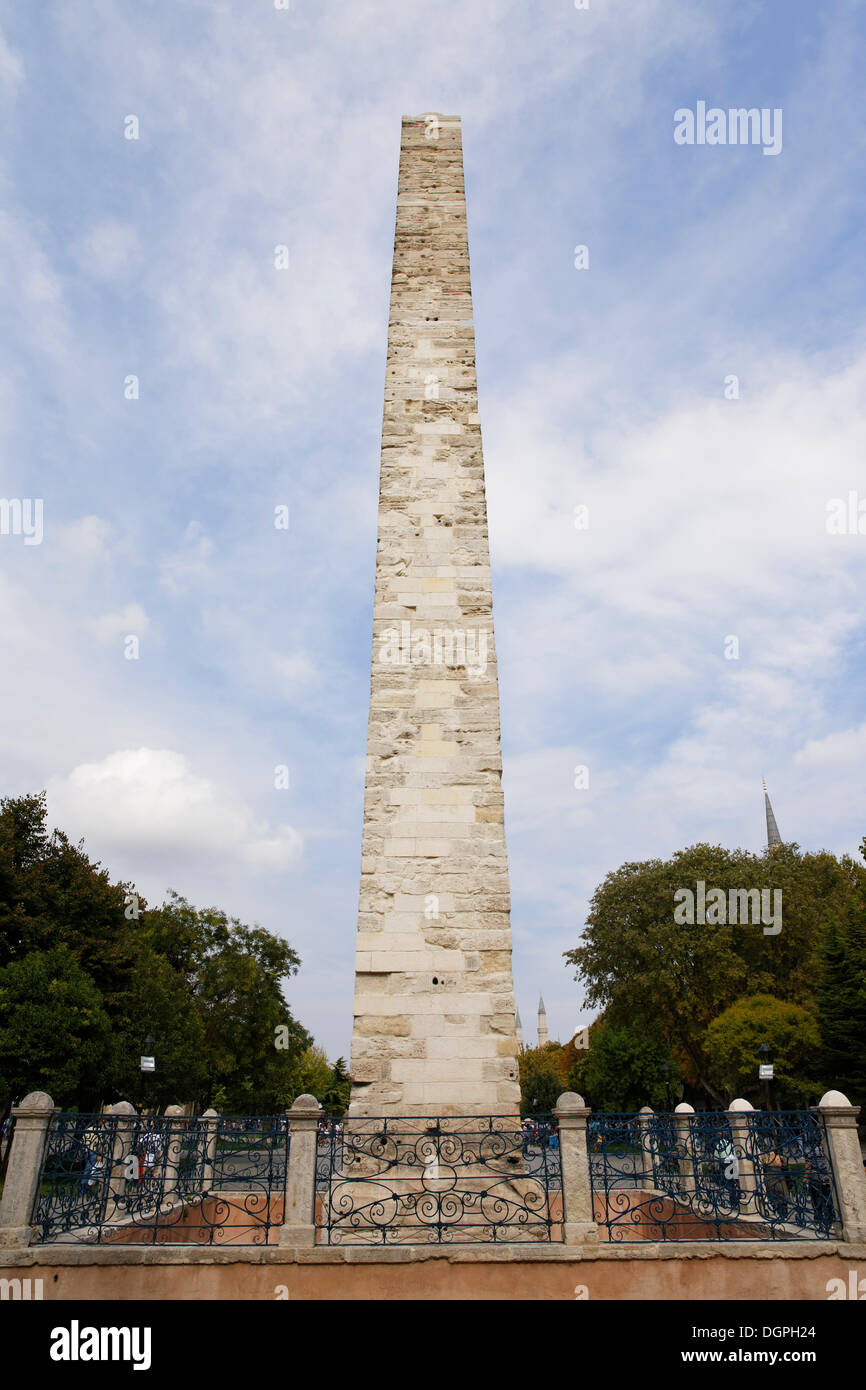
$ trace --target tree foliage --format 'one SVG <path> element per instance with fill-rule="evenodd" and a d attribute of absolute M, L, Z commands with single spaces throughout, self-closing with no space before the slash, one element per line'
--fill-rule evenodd
<path fill-rule="evenodd" d="M 824 1070 L 830 1084 L 847 1095 L 852 1104 L 866 1107 L 866 887 L 861 890 L 845 911 L 830 919 L 820 947 L 820 970 L 817 991 L 817 1013 L 823 1040 Z M 866 837 L 861 843 L 861 852 L 866 859 Z"/>
<path fill-rule="evenodd" d="M 339 1056 L 331 1070 L 328 1085 L 322 1097 L 322 1103 L 327 1110 L 332 1113 L 344 1113 L 348 1107 L 351 1093 L 351 1079 L 348 1072 L 345 1058 Z"/>
<path fill-rule="evenodd" d="M 173 892 L 163 907 L 144 913 L 140 925 L 140 942 L 162 958 L 184 979 L 202 1030 L 203 1098 L 210 1105 L 218 1092 L 227 1110 L 236 1114 L 281 1109 L 291 1103 L 299 1061 L 311 1038 L 292 1016 L 281 990 L 281 982 L 296 973 L 301 961 L 289 943 L 257 927 L 250 927 L 214 908 L 199 910 Z"/>
<path fill-rule="evenodd" d="M 127 987 L 135 952 L 135 941 L 130 922 L 125 918 L 124 907 L 131 885 L 110 883 L 108 872 L 89 860 L 81 844 L 74 846 L 61 830 L 47 831 L 45 793 L 0 801 L 0 966 L 23 959 L 26 955 L 66 945 L 111 1008 Z"/>
<path fill-rule="evenodd" d="M 661 1032 L 672 1050 L 686 1062 L 686 1076 L 717 1104 L 725 1104 L 725 1083 L 707 1050 L 707 1032 L 712 1021 L 742 997 L 764 994 L 814 1010 L 822 941 L 832 918 L 848 920 L 851 908 L 863 899 L 866 871 L 846 856 L 840 860 L 827 853 L 802 854 L 796 845 L 785 845 L 761 856 L 700 843 L 677 853 L 670 859 L 627 863 L 607 876 L 594 895 L 582 943 L 566 955 L 585 987 L 587 1003 L 603 1006 L 606 1024 Z M 723 889 L 777 889 L 782 891 L 782 930 L 776 935 L 765 934 L 761 925 L 686 925 L 674 920 L 674 893 L 681 888 L 695 889 L 698 881 Z"/>
<path fill-rule="evenodd" d="M 758 1078 L 758 1046 L 765 1042 L 772 1050 L 774 1070 L 774 1090 L 777 1104 L 796 1109 L 815 1097 L 820 1059 L 820 1034 L 814 1015 L 799 1005 L 785 1002 L 765 993 L 739 999 L 711 1022 L 707 1031 L 705 1047 L 713 1072 L 724 1088 L 726 1103 L 739 1096 L 757 1103 L 764 1092 Z"/>
<path fill-rule="evenodd" d="M 765 1041 L 773 1055 L 773 1093 L 777 1105 L 793 1109 L 818 1099 L 823 1088 L 817 1079 L 822 1061 L 819 1029 L 814 1015 L 798 1004 L 789 1004 L 768 994 L 756 994 L 737 1001 L 710 1023 L 706 1039 L 706 1049 L 716 1075 L 726 1091 L 726 1102 L 740 1096 L 757 1103 L 765 1092 L 758 1078 L 759 1048 Z"/>
<path fill-rule="evenodd" d="M 31 952 L 0 969 L 0 1075 L 2 1079 L 4 1108 L 33 1089 L 47 1091 L 60 1107 L 78 1103 L 83 1109 L 99 1105 L 102 1077 L 111 1055 L 111 1025 L 101 994 L 65 944 L 48 951 Z"/>
<path fill-rule="evenodd" d="M 665 1108 L 667 1096 L 665 1064 L 672 1066 L 667 1081 L 673 1089 L 678 1085 L 678 1070 L 672 1062 L 667 1044 L 657 1035 L 628 1027 L 607 1025 L 600 1028 L 592 1034 L 589 1048 L 574 1065 L 568 1077 L 569 1088 L 580 1093 L 592 1108 L 610 1112 L 634 1112 L 648 1104 L 654 1109 Z"/>
<path fill-rule="evenodd" d="M 301 1055 L 296 1080 L 296 1095 L 309 1094 L 321 1101 L 330 1082 L 331 1070 L 326 1053 L 321 1047 L 311 1043 L 306 1047 Z"/>
<path fill-rule="evenodd" d="M 289 943 L 258 927 L 251 927 L 215 908 L 198 909 L 173 892 L 161 907 L 150 909 L 130 884 L 112 883 L 107 873 L 59 830 L 48 832 L 44 794 L 0 800 L 0 1100 L 37 1088 L 48 1090 L 58 1104 L 85 1108 L 122 1098 L 154 1105 L 190 1100 L 236 1113 L 273 1112 L 292 1103 L 303 1053 L 313 1041 L 288 1008 L 281 987 L 298 969 L 301 961 Z M 156 1072 L 142 1077 L 139 1060 L 147 1033 L 155 1038 Z"/>
<path fill-rule="evenodd" d="M 554 1111 L 559 1096 L 566 1090 L 566 1078 L 563 1065 L 565 1051 L 559 1043 L 551 1042 L 541 1047 L 523 1049 L 518 1058 L 522 1114 L 544 1114 Z"/>

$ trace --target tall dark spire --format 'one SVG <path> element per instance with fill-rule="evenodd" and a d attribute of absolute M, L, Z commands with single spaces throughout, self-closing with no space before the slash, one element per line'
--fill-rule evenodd
<path fill-rule="evenodd" d="M 766 782 L 763 782 L 767 831 L 767 844 L 769 849 L 773 849 L 781 845 L 782 843 L 774 813 L 772 808 L 767 789 Z"/>

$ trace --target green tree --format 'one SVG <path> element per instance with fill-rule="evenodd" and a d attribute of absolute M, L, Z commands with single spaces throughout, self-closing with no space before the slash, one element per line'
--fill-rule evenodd
<path fill-rule="evenodd" d="M 321 1102 L 331 1082 L 332 1072 L 325 1050 L 310 1041 L 300 1057 L 294 1083 L 294 1099 L 297 1095 L 306 1094 L 312 1095 Z"/>
<path fill-rule="evenodd" d="M 739 1096 L 757 1101 L 762 1093 L 762 1084 L 758 1080 L 758 1046 L 766 1042 L 773 1050 L 774 1086 L 777 1103 L 796 1109 L 808 1101 L 817 1088 L 816 1076 L 820 1060 L 820 1032 L 814 1016 L 801 1006 L 762 994 L 740 999 L 711 1022 L 707 1031 L 705 1049 L 715 1080 L 728 1102 Z"/>
<path fill-rule="evenodd" d="M 829 1088 L 842 1090 L 852 1103 L 866 1106 L 866 891 L 850 905 L 846 914 L 829 921 L 821 943 L 819 983 L 817 990 L 817 1014 L 823 1041 L 823 1070 Z M 860 851 L 866 858 L 866 837 Z"/>
<path fill-rule="evenodd" d="M 264 1113 L 285 1108 L 293 1097 L 302 1053 L 312 1040 L 304 1028 L 294 1019 L 282 993 L 282 984 L 298 971 L 300 959 L 289 943 L 258 927 L 249 927 L 217 908 L 197 909 L 175 892 L 161 908 L 148 911 L 141 920 L 142 940 L 185 979 L 203 1030 L 203 1063 L 205 1078 L 200 1099 L 209 1106 L 218 1092 L 231 1113 Z"/>
<path fill-rule="evenodd" d="M 839 860 L 828 854 L 801 854 L 796 845 L 786 845 L 759 856 L 700 843 L 676 854 L 671 859 L 629 863 L 608 875 L 593 897 L 582 944 L 565 954 L 586 988 L 586 1002 L 604 1007 L 606 1024 L 661 1031 L 673 1051 L 688 1061 L 687 1079 L 700 1086 L 719 1105 L 725 1103 L 721 1088 L 714 1082 L 705 1047 L 707 1028 L 715 1018 L 742 996 L 767 993 L 810 1009 L 814 1002 L 820 940 L 830 917 L 844 913 L 863 891 L 866 872 L 846 856 Z M 674 918 L 674 893 L 683 887 L 695 891 L 698 881 L 723 890 L 775 889 L 782 892 L 782 931 L 766 935 L 762 925 L 677 923 Z"/>
<path fill-rule="evenodd" d="M 126 991 L 135 951 L 135 923 L 125 917 L 126 903 L 133 890 L 128 884 L 111 884 L 108 873 L 89 860 L 81 844 L 75 847 L 61 830 L 47 831 L 45 792 L 35 795 L 0 800 L 0 965 L 21 959 L 29 953 L 46 951 L 65 944 L 102 994 L 109 1013 Z"/>
<path fill-rule="evenodd" d="M 47 830 L 45 793 L 0 800 L 0 969 L 31 963 L 38 976 L 39 958 L 61 947 L 69 954 L 111 1025 L 110 1041 L 95 1078 L 89 1065 L 93 1046 L 83 1049 L 78 1093 L 68 1091 L 74 1068 L 56 1069 L 64 1097 L 53 1095 L 57 1103 L 82 1105 L 119 1098 L 159 1102 L 191 1100 L 244 1112 L 279 1110 L 291 1101 L 300 1057 L 312 1039 L 291 1014 L 281 989 L 301 964 L 290 943 L 257 927 L 250 927 L 216 909 L 199 910 L 174 893 L 162 907 L 150 910 L 130 884 L 113 884 L 107 873 L 59 830 Z M 15 1074 L 25 1091 L 44 1085 L 45 1056 L 36 1031 L 24 1032 L 0 1010 L 0 1028 L 19 1032 Z M 157 1071 L 142 1081 L 138 1062 L 146 1033 L 156 1038 Z M 46 1021 L 45 1008 L 56 1007 L 55 1034 L 62 1043 L 68 1023 L 57 991 L 43 999 L 39 1019 Z"/>
<path fill-rule="evenodd" d="M 149 1109 L 205 1096 L 208 1080 L 205 1052 L 205 1030 L 199 1011 L 195 1008 L 187 981 L 162 957 L 141 941 L 136 954 L 128 992 L 114 1017 L 110 1091 L 113 1098 L 130 1100 Z M 139 1061 L 147 1034 L 154 1036 L 155 1073 L 141 1074 Z"/>
<path fill-rule="evenodd" d="M 518 1057 L 519 1076 L 521 1096 L 521 1113 L 535 1115 L 553 1112 L 559 1097 L 566 1089 L 562 1066 L 564 1050 L 560 1044 L 552 1042 L 541 1047 L 525 1048 Z"/>
<path fill-rule="evenodd" d="M 583 1095 L 592 1108 L 608 1112 L 631 1113 L 649 1104 L 653 1109 L 665 1108 L 667 1100 L 665 1065 L 673 1066 L 667 1044 L 658 1036 L 643 1030 L 606 1025 L 593 1032 L 590 1048 L 574 1066 L 569 1076 L 569 1088 Z M 677 1088 L 676 1071 L 667 1073 L 672 1087 Z"/>
<path fill-rule="evenodd" d="M 339 1056 L 331 1070 L 327 1087 L 322 1098 L 323 1106 L 332 1113 L 344 1113 L 348 1107 L 351 1093 L 351 1081 L 344 1058 Z"/>
<path fill-rule="evenodd" d="M 110 1056 L 111 1026 L 100 992 L 66 945 L 44 952 L 32 952 L 0 969 L 0 1078 L 6 1104 L 35 1089 L 47 1091 L 60 1107 L 75 1105 L 84 1110 L 98 1108 L 102 1094 L 102 1079 Z"/>

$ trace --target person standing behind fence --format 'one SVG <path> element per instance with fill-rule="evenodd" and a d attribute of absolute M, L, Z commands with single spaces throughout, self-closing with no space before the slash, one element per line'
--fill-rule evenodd
<path fill-rule="evenodd" d="M 98 1177 L 104 1167 L 104 1161 L 99 1150 L 99 1129 L 97 1124 L 91 1123 L 85 1130 L 82 1136 L 82 1142 L 86 1155 L 84 1171 L 82 1175 L 80 1186 L 82 1191 L 94 1187 Z"/>
<path fill-rule="evenodd" d="M 160 1137 L 153 1126 L 149 1126 L 142 1139 L 141 1147 L 143 1166 L 140 1170 L 140 1177 L 151 1178 L 162 1149 Z"/>

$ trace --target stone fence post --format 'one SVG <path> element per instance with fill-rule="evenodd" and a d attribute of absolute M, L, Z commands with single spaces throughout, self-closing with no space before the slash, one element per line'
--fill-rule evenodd
<path fill-rule="evenodd" d="M 753 1106 L 742 1097 L 732 1101 L 727 1111 L 736 1161 L 736 1170 L 732 1178 L 737 1182 L 740 1193 L 738 1214 L 761 1215 L 761 1201 L 764 1191 L 763 1173 L 755 1166 L 755 1152 L 753 1116 L 755 1112 Z"/>
<path fill-rule="evenodd" d="M 686 1197 L 694 1196 L 696 1192 L 696 1177 L 692 1128 L 692 1118 L 695 1112 L 690 1104 L 683 1102 L 677 1105 L 674 1113 L 677 1147 L 677 1156 L 680 1179 L 680 1194 Z"/>
<path fill-rule="evenodd" d="M 215 1160 L 220 1116 L 218 1112 L 211 1108 L 204 1112 L 201 1118 L 204 1127 L 203 1158 L 201 1180 L 203 1193 L 208 1191 L 213 1183 L 214 1177 Z"/>
<path fill-rule="evenodd" d="M 175 1122 L 185 1119 L 185 1111 L 183 1106 L 175 1104 L 165 1108 L 164 1117 L 166 1122 L 165 1131 L 165 1142 L 166 1154 L 164 1172 L 164 1193 L 166 1197 L 178 1187 L 178 1172 L 186 1135 L 184 1126 Z"/>
<path fill-rule="evenodd" d="M 279 1242 L 281 1246 L 313 1246 L 315 1242 L 315 1189 L 318 1125 L 322 1108 L 314 1096 L 304 1094 L 296 1098 L 287 1114 L 289 1122 L 289 1153 L 284 1210 Z"/>
<path fill-rule="evenodd" d="M 652 1125 L 654 1113 L 651 1107 L 645 1105 L 639 1113 L 637 1120 L 640 1151 L 641 1174 L 643 1182 L 651 1188 L 655 1188 L 655 1178 L 653 1158 L 654 1154 L 654 1138 Z"/>
<path fill-rule="evenodd" d="M 138 1179 L 138 1173 L 131 1179 L 127 1179 L 127 1160 L 134 1156 L 133 1147 L 137 1112 L 132 1102 L 120 1101 L 109 1108 L 107 1115 L 118 1116 L 116 1125 L 109 1165 L 109 1191 L 113 1209 L 112 1215 L 106 1214 L 106 1220 L 110 1220 L 124 1196 L 129 1182 L 133 1182 L 133 1191 Z"/>
<path fill-rule="evenodd" d="M 554 1115 L 559 1126 L 563 1214 L 563 1235 L 565 1244 L 583 1244 L 598 1242 L 598 1229 L 594 1217 L 587 1147 L 587 1121 L 591 1112 L 580 1095 L 568 1091 L 559 1097 Z"/>
<path fill-rule="evenodd" d="M 55 1112 L 53 1100 L 47 1093 L 37 1091 L 28 1094 L 19 1105 L 12 1110 L 15 1124 L 0 1211 L 0 1247 L 28 1246 L 31 1242 L 35 1233 L 31 1223 L 34 1202 L 37 1194 L 49 1124 Z"/>
<path fill-rule="evenodd" d="M 856 1125 L 860 1107 L 852 1106 L 844 1094 L 832 1089 L 824 1095 L 819 1104 L 819 1112 L 824 1119 L 838 1197 L 843 1231 L 843 1239 L 848 1242 L 866 1242 L 866 1181 Z"/>

